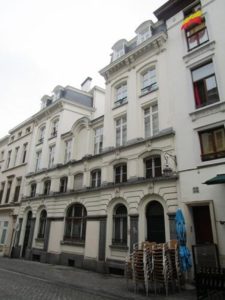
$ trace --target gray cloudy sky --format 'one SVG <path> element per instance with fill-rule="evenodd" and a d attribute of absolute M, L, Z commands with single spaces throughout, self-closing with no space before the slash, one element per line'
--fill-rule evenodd
<path fill-rule="evenodd" d="M 104 87 L 104 80 L 97 72 L 109 63 L 112 44 L 121 38 L 130 39 L 134 37 L 136 28 L 144 21 L 151 19 L 156 22 L 152 12 L 167 1 L 165 0 L 116 0 L 110 1 L 102 0 L 0 0 L 0 35 L 1 39 L 0 48 L 0 138 L 7 134 L 9 130 L 38 111 L 40 107 L 40 99 L 45 94 L 50 94 L 56 85 L 69 85 L 79 88 L 83 80 L 88 76 L 93 77 L 93 85 Z"/>

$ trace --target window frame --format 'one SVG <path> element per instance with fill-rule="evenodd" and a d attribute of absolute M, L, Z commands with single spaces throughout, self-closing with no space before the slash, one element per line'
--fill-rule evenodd
<path fill-rule="evenodd" d="M 36 157 L 35 166 L 35 170 L 36 172 L 40 170 L 41 169 L 40 165 L 41 167 L 41 162 L 42 150 L 40 150 L 36 152 Z"/>
<path fill-rule="evenodd" d="M 101 169 L 96 169 L 92 171 L 91 174 L 91 187 L 93 188 L 100 187 L 101 185 Z"/>
<path fill-rule="evenodd" d="M 30 185 L 30 197 L 35 197 L 36 195 L 37 183 L 36 182 L 32 182 Z"/>
<path fill-rule="evenodd" d="M 58 133 L 59 119 L 60 118 L 55 118 L 57 119 L 52 120 L 51 125 L 51 132 L 50 136 L 51 138 L 56 137 Z"/>
<path fill-rule="evenodd" d="M 147 179 L 151 179 L 161 177 L 162 175 L 162 162 L 161 155 L 151 155 L 153 156 L 149 156 L 144 159 L 145 178 Z M 160 161 L 159 165 L 156 165 L 156 160 L 157 160 L 160 159 Z M 149 162 L 151 166 L 147 166 L 148 162 Z"/>
<path fill-rule="evenodd" d="M 126 144 L 127 140 L 127 116 L 125 115 L 119 118 L 115 119 L 115 123 L 116 141 L 116 147 L 124 146 Z"/>
<path fill-rule="evenodd" d="M 48 164 L 48 168 L 52 168 L 54 165 L 55 155 L 56 145 L 54 144 L 55 145 L 50 145 L 49 148 L 49 153 Z"/>
<path fill-rule="evenodd" d="M 200 65 L 195 67 L 196 68 L 191 69 L 192 82 L 193 88 L 194 97 L 195 103 L 195 108 L 198 109 L 215 103 L 220 101 L 219 92 L 217 83 L 216 76 L 214 68 L 214 65 L 212 60 L 209 60 Z M 215 86 L 217 97 L 217 99 L 215 100 L 208 100 L 209 96 L 208 95 L 207 85 L 206 80 L 210 78 L 214 78 L 215 84 L 217 86 Z M 196 80 L 194 80 L 194 72 L 211 64 L 212 66 L 213 73 L 210 73 Z M 204 89 L 204 99 L 201 99 L 202 95 L 201 96 L 200 91 L 197 84 L 200 84 L 198 83 L 203 83 Z"/>
<path fill-rule="evenodd" d="M 51 181 L 52 180 L 48 179 L 44 181 L 43 191 L 43 195 L 48 196 L 46 195 L 50 195 L 51 185 Z"/>
<path fill-rule="evenodd" d="M 38 136 L 38 143 L 43 143 L 44 139 L 45 131 L 46 131 L 46 127 L 47 126 L 43 125 L 39 127 Z"/>
<path fill-rule="evenodd" d="M 74 203 L 74 204 L 70 206 L 67 210 L 65 220 L 64 240 L 65 241 L 80 242 L 84 243 L 85 242 L 86 234 L 87 212 L 85 206 L 79 203 Z M 74 226 L 78 226 L 78 234 L 74 234 Z M 76 214 L 76 210 L 78 210 L 81 209 L 81 214 L 77 215 Z M 71 213 L 71 216 L 68 215 Z"/>
<path fill-rule="evenodd" d="M 79 190 L 83 188 L 83 186 L 84 174 L 81 172 L 74 175 L 74 190 Z M 76 178 L 77 180 L 78 181 L 77 177 L 78 179 L 79 177 L 77 176 L 80 176 L 80 178 L 81 179 L 82 176 L 82 180 L 80 180 L 81 183 L 82 184 L 78 186 L 77 184 L 76 186 Z"/>
<path fill-rule="evenodd" d="M 94 154 L 98 154 L 102 153 L 103 147 L 103 126 L 99 126 L 94 129 Z"/>
<path fill-rule="evenodd" d="M 199 136 L 200 145 L 201 153 L 201 159 L 203 162 L 206 161 L 222 158 L 224 158 L 225 156 L 225 149 L 221 151 L 217 151 L 216 139 L 215 134 L 218 130 L 223 130 L 223 142 L 225 146 L 225 130 L 224 126 L 219 126 L 217 127 L 216 127 L 205 130 L 198 132 Z M 212 143 L 211 147 L 213 148 L 214 152 L 206 153 L 204 153 L 204 146 L 203 135 L 208 133 L 209 136 L 209 134 L 212 134 L 211 138 Z"/>
<path fill-rule="evenodd" d="M 158 88 L 157 80 L 156 67 L 154 66 L 152 66 L 146 69 L 141 72 L 141 96 L 143 96 L 153 92 L 157 90 Z M 154 76 L 151 76 L 151 72 L 154 72 Z M 148 79 L 145 79 L 145 75 L 146 77 Z M 148 84 L 145 83 L 147 82 Z"/>
<path fill-rule="evenodd" d="M 67 191 L 68 181 L 68 177 L 66 176 L 64 176 L 60 178 L 60 183 L 59 192 L 62 193 L 66 193 Z"/>
<path fill-rule="evenodd" d="M 150 138 L 158 134 L 159 132 L 159 115 L 158 102 L 156 102 L 144 108 L 143 107 L 144 121 L 144 135 L 146 139 L 149 138 Z M 156 118 L 157 126 L 154 125 L 155 118 Z M 154 106 L 155 107 L 157 108 L 156 111 L 153 111 Z M 149 110 L 149 113 L 147 113 L 147 110 Z M 148 118 L 149 120 L 149 121 L 147 120 Z M 148 133 L 149 131 L 149 135 Z"/>
<path fill-rule="evenodd" d="M 121 82 L 115 86 L 115 93 L 114 104 L 116 107 L 126 103 L 128 102 L 128 88 L 127 81 L 122 81 L 124 82 Z"/>
<path fill-rule="evenodd" d="M 64 142 L 65 143 L 64 146 L 65 144 L 64 159 L 64 163 L 66 163 L 70 161 L 71 160 L 72 148 L 72 139 L 69 139 Z"/>
<path fill-rule="evenodd" d="M 45 234 L 47 221 L 47 211 L 44 209 L 43 209 L 40 214 L 39 221 L 39 225 L 37 237 L 39 239 L 43 239 L 45 238 Z M 44 217 L 43 215 L 44 213 Z"/>
<path fill-rule="evenodd" d="M 121 163 L 114 166 L 114 182 L 115 184 L 119 184 L 127 182 L 127 163 Z"/>
<path fill-rule="evenodd" d="M 112 241 L 112 245 L 124 246 L 128 246 L 127 245 L 128 237 L 127 239 L 128 231 L 128 215 L 127 208 L 124 204 L 120 203 L 114 207 L 113 214 L 113 226 Z M 118 211 L 121 207 L 122 208 L 126 210 L 126 213 L 118 213 Z"/>

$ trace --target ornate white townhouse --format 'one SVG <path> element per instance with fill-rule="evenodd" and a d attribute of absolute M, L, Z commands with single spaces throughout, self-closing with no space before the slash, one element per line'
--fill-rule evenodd
<path fill-rule="evenodd" d="M 20 203 L 23 191 L 24 183 L 24 178 L 26 171 L 33 126 L 32 120 L 27 120 L 10 130 L 9 135 L 0 140 L 0 253 L 6 255 L 10 255 L 11 244 L 15 234 L 15 226 L 20 207 Z"/>
<path fill-rule="evenodd" d="M 222 25 L 225 15 L 225 0 L 180 1 L 175 0 L 167 2 L 155 12 L 157 18 L 166 23 L 168 38 L 166 56 L 166 66 L 168 74 L 167 101 L 173 105 L 173 122 L 176 134 L 176 149 L 179 178 L 179 206 L 184 210 L 187 228 L 188 245 L 203 244 L 217 244 L 221 265 L 225 266 L 225 243 L 224 239 L 225 233 L 225 90 L 224 86 L 225 70 L 225 60 L 224 56 L 225 38 Z M 192 17 L 197 17 L 202 16 L 198 22 L 185 29 L 180 29 L 187 24 Z M 206 251 L 203 246 L 202 251 Z M 209 265 L 209 256 L 207 256 L 208 261 Z"/>
<path fill-rule="evenodd" d="M 131 251 L 134 243 L 145 241 L 165 242 L 176 237 L 175 226 L 175 214 L 178 207 L 182 207 L 186 221 L 188 246 L 203 243 L 214 243 L 218 245 L 221 264 L 225 264 L 225 243 L 223 238 L 225 231 L 225 173 L 224 169 L 225 161 L 225 91 L 222 79 L 225 75 L 225 61 L 223 57 L 225 40 L 221 27 L 225 6 L 224 0 L 170 0 L 154 12 L 158 20 L 155 24 L 150 20 L 143 22 L 136 30 L 133 40 L 120 39 L 113 45 L 110 63 L 100 71 L 106 82 L 105 90 L 98 87 L 90 88 L 91 78 L 86 78 L 81 90 L 70 87 L 57 86 L 53 92 L 53 96 L 43 96 L 42 101 L 42 109 L 29 120 L 33 123 L 30 145 L 30 154 L 25 174 L 25 182 L 18 217 L 14 236 L 11 231 L 12 256 L 45 262 L 88 268 L 102 272 L 123 269 L 124 260 Z M 11 136 L 0 141 L 1 150 L 8 149 Z M 3 187 L 10 179 L 10 172 L 1 180 L 3 195 L 7 192 Z M 212 181 L 223 184 L 211 185 Z"/>

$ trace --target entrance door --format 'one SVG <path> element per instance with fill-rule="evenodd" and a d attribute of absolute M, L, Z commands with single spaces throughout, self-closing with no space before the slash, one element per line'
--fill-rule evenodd
<path fill-rule="evenodd" d="M 196 244 L 213 243 L 213 238 L 211 222 L 209 206 L 207 205 L 203 206 L 192 206 L 194 224 L 196 241 Z"/>
<path fill-rule="evenodd" d="M 159 202 L 155 201 L 153 201 L 148 204 L 146 211 L 147 225 L 147 240 L 150 242 L 164 243 L 165 241 L 165 229 L 164 214 L 164 210 L 162 206 Z"/>
<path fill-rule="evenodd" d="M 28 245 L 30 233 L 31 225 L 32 216 L 32 212 L 31 211 L 28 213 L 26 226 L 25 233 L 23 246 L 22 257 L 25 257 L 26 250 Z"/>

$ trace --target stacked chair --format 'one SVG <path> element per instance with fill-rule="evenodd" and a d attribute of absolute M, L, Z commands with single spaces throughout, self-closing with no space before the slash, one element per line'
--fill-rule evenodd
<path fill-rule="evenodd" d="M 180 291 L 180 280 L 181 276 L 179 260 L 178 243 L 176 240 L 169 241 L 171 242 L 161 244 L 157 244 L 154 242 L 145 242 L 138 244 L 134 244 L 133 250 L 132 254 L 128 256 L 125 262 L 125 276 L 127 280 L 127 287 L 128 285 L 128 281 L 132 279 L 135 293 L 138 291 L 140 284 L 144 289 L 147 296 L 151 287 L 155 292 L 155 294 L 163 288 L 165 291 L 166 295 L 168 295 L 169 287 L 174 291 L 176 285 Z"/>

